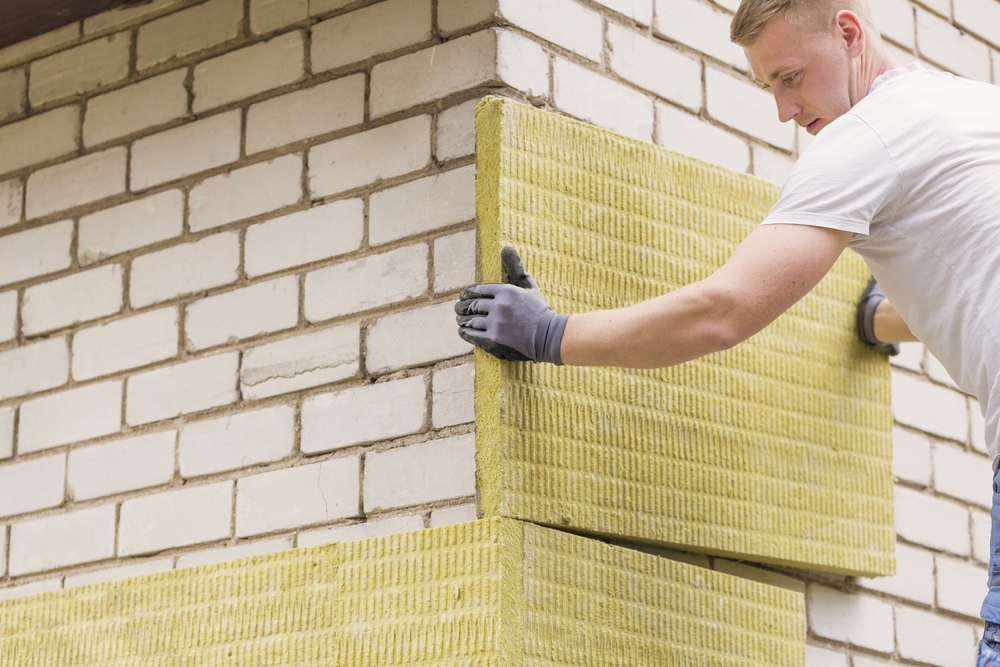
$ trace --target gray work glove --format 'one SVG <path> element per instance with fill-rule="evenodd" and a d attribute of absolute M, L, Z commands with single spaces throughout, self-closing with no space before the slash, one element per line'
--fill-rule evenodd
<path fill-rule="evenodd" d="M 872 277 L 857 306 L 856 317 L 857 332 L 861 341 L 881 353 L 893 356 L 899 354 L 900 350 L 899 344 L 879 341 L 874 334 L 874 318 L 877 307 L 886 297 L 876 280 Z"/>
<path fill-rule="evenodd" d="M 561 365 L 560 347 L 563 334 L 569 315 L 555 314 L 545 300 L 533 278 L 525 270 L 522 261 L 514 247 L 504 247 L 501 252 L 501 260 L 511 284 L 497 283 L 471 285 L 462 291 L 455 309 L 458 314 L 459 336 L 502 360 L 546 362 Z"/>

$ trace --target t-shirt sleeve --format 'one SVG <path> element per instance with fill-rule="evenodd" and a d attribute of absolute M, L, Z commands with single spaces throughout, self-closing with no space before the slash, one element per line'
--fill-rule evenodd
<path fill-rule="evenodd" d="M 852 114 L 846 114 L 823 130 L 797 162 L 781 191 L 780 198 L 762 224 L 801 224 L 842 230 L 863 235 L 869 235 L 871 224 L 882 212 L 894 210 L 900 187 L 899 172 L 879 135 L 863 120 Z"/>

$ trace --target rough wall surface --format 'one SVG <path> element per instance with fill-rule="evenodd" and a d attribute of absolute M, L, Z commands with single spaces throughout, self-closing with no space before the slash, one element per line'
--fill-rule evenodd
<path fill-rule="evenodd" d="M 508 96 L 779 183 L 810 137 L 775 120 L 774 102 L 749 79 L 744 55 L 726 40 L 736 0 L 411 0 L 157 0 L 128 10 L 109 12 L 0 51 L 0 554 L 0 596 L 9 597 L 244 555 L 474 519 L 472 354 L 454 338 L 450 301 L 475 274 L 472 108 L 487 91 Z M 970 665 L 988 554 L 989 472 L 978 405 L 955 389 L 938 363 L 914 343 L 892 362 L 898 575 L 890 578 L 853 579 L 745 566 L 729 559 L 671 553 L 708 568 L 774 581 L 807 593 L 809 667 L 875 667 L 886 664 Z M 1000 84 L 999 0 L 872 0 L 877 22 L 899 58 Z"/>

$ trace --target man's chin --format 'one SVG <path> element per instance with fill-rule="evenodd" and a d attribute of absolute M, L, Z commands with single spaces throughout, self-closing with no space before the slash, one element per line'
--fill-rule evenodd
<path fill-rule="evenodd" d="M 817 119 L 805 127 L 806 131 L 810 134 L 814 136 L 819 133 L 821 129 L 827 125 L 822 119 Z"/>

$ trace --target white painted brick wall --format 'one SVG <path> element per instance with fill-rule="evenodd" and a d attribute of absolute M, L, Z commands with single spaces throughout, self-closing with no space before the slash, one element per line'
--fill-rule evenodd
<path fill-rule="evenodd" d="M 26 100 L 27 73 L 25 69 L 14 69 L 0 72 L 0 122 L 19 116 L 26 110 Z"/>
<path fill-rule="evenodd" d="M 848 658 L 844 654 L 811 645 L 807 645 L 806 650 L 806 667 L 848 667 Z M 855 667 L 874 667 L 861 664 L 855 660 Z"/>
<path fill-rule="evenodd" d="M 430 528 L 478 520 L 478 512 L 475 504 L 468 504 L 455 507 L 446 508 L 432 511 L 430 517 Z"/>
<path fill-rule="evenodd" d="M 54 569 L 65 566 L 111 558 L 114 554 L 116 509 L 114 505 L 104 505 L 38 519 L 16 523 L 12 526 L 10 544 L 10 572 L 12 576 Z"/>
<path fill-rule="evenodd" d="M 366 512 L 388 509 L 475 495 L 475 444 L 473 435 L 469 434 L 367 454 L 365 464 L 364 507 Z"/>
<path fill-rule="evenodd" d="M 251 226 L 247 229 L 244 250 L 245 270 L 248 276 L 253 277 L 338 256 L 359 249 L 364 236 L 364 202 L 359 199 L 348 199 L 309 209 Z"/>
<path fill-rule="evenodd" d="M 939 442 L 933 448 L 934 487 L 938 492 L 988 509 L 992 506 L 992 470 L 989 458 L 978 454 L 964 451 L 956 447 Z"/>
<path fill-rule="evenodd" d="M 419 516 L 401 516 L 384 519 L 373 520 L 352 524 L 315 530 L 305 531 L 298 536 L 298 547 L 306 547 L 334 542 L 342 542 L 376 538 L 399 533 L 416 531 L 424 528 L 423 518 Z"/>
<path fill-rule="evenodd" d="M 934 555 L 929 551 L 899 543 L 896 547 L 896 575 L 888 577 L 868 578 L 858 578 L 856 583 L 863 588 L 884 593 L 896 597 L 930 606 L 935 602 Z"/>
<path fill-rule="evenodd" d="M 687 113 L 662 103 L 656 103 L 657 120 L 655 140 L 657 144 L 671 150 L 691 156 L 737 171 L 748 171 L 750 164 L 750 150 L 745 141 L 726 131 L 701 120 Z"/>
<path fill-rule="evenodd" d="M 65 578 L 63 588 L 67 589 L 97 583 L 158 573 L 173 569 L 174 563 L 172 558 L 154 558 L 141 560 L 137 564 L 97 570 L 74 575 L 70 575 Z"/>
<path fill-rule="evenodd" d="M 233 482 L 228 481 L 181 489 L 125 501 L 121 504 L 118 549 L 120 556 L 157 552 L 166 549 L 219 540 L 229 537 L 232 515 Z"/>
<path fill-rule="evenodd" d="M 987 567 L 939 555 L 936 558 L 937 586 L 937 602 L 939 607 L 978 620 L 983 600 L 987 592 Z"/>
<path fill-rule="evenodd" d="M 124 252 L 178 236 L 183 232 L 184 194 L 179 190 L 170 190 L 84 216 L 80 218 L 77 255 L 81 265 L 87 265 Z"/>
<path fill-rule="evenodd" d="M 497 0 L 438 0 L 437 9 L 437 26 L 443 33 L 447 34 L 462 30 L 493 19 L 497 10 Z"/>
<path fill-rule="evenodd" d="M 317 72 L 334 69 L 375 56 L 429 40 L 432 34 L 431 0 L 386 0 L 314 25 L 312 29 L 311 56 L 313 70 Z"/>
<path fill-rule="evenodd" d="M 22 327 L 25 334 L 32 335 L 95 319 L 118 312 L 122 309 L 123 285 L 122 267 L 118 264 L 110 264 L 30 287 L 24 290 L 21 309 Z"/>
<path fill-rule="evenodd" d="M 60 337 L 45 340 L 0 352 L 0 400 L 16 396 L 21 396 L 54 388 L 66 384 L 68 380 L 69 362 L 69 351 L 66 338 Z"/>
<path fill-rule="evenodd" d="M 83 143 L 87 146 L 93 146 L 151 128 L 188 116 L 188 93 L 184 85 L 188 74 L 188 69 L 178 69 L 90 99 L 87 104 L 83 125 Z"/>
<path fill-rule="evenodd" d="M 13 339 L 17 336 L 18 328 L 17 324 L 18 304 L 18 293 L 14 291 L 0 293 L 0 342 L 5 342 Z"/>
<path fill-rule="evenodd" d="M 903 539 L 935 549 L 939 549 L 959 555 L 966 556 L 970 554 L 969 518 L 968 508 L 954 502 L 926 495 L 912 489 L 897 486 L 895 492 L 895 523 L 897 534 Z"/>
<path fill-rule="evenodd" d="M 656 0 L 656 13 L 655 32 L 670 40 L 679 42 L 718 60 L 742 70 L 748 70 L 749 66 L 742 48 L 729 42 L 729 26 L 733 16 L 698 0 Z"/>
<path fill-rule="evenodd" d="M 969 624 L 923 610 L 900 606 L 896 610 L 897 637 L 900 657 L 942 667 L 966 667 L 975 661 L 975 634 Z"/>
<path fill-rule="evenodd" d="M 62 581 L 59 577 L 53 579 L 46 579 L 26 584 L 12 586 L 8 588 L 0 589 L 0 600 L 15 598 L 30 595 L 61 589 Z"/>
<path fill-rule="evenodd" d="M 82 205 L 124 192 L 126 187 L 126 174 L 127 152 L 124 147 L 116 147 L 36 171 L 29 176 L 26 187 L 26 215 L 27 219 L 38 218 L 59 211 Z"/>
<path fill-rule="evenodd" d="M 837 590 L 819 585 L 810 585 L 807 592 L 807 604 L 810 610 L 808 617 L 809 629 L 818 636 L 884 653 L 893 652 L 894 646 L 893 606 L 884 601 L 868 595 L 849 595 Z"/>
<path fill-rule="evenodd" d="M 753 163 L 754 167 L 753 172 L 755 176 L 762 178 L 778 185 L 782 185 L 793 168 L 796 161 L 784 153 L 754 144 L 752 148 Z"/>
<path fill-rule="evenodd" d="M 18 433 L 18 454 L 24 454 L 118 432 L 121 428 L 122 400 L 122 381 L 111 381 L 81 387 L 24 402 L 20 405 Z"/>
<path fill-rule="evenodd" d="M 40 105 L 60 98 L 82 93 L 122 80 L 129 75 L 129 54 L 131 46 L 131 34 L 126 31 L 88 42 L 79 46 L 33 62 L 30 69 L 28 94 L 32 105 Z"/>
<path fill-rule="evenodd" d="M 934 381 L 948 386 L 954 389 L 959 389 L 957 384 L 952 378 L 941 362 L 928 351 L 926 354 L 924 362 L 924 369 L 927 375 Z"/>
<path fill-rule="evenodd" d="M 80 122 L 79 106 L 71 105 L 33 116 L 21 121 L 0 127 L 0 175 L 9 172 L 70 154 L 77 151 Z"/>
<path fill-rule="evenodd" d="M 121 319 L 79 331 L 74 335 L 72 343 L 73 358 L 72 363 L 72 375 L 75 380 L 85 380 L 127 369 L 139 367 L 176 356 L 179 348 L 178 341 L 179 314 L 177 308 L 164 308 Z"/>
<path fill-rule="evenodd" d="M 191 352 L 245 338 L 253 337 L 294 327 L 298 322 L 299 298 L 298 277 L 288 276 L 195 301 L 185 309 L 185 346 Z"/>
<path fill-rule="evenodd" d="M 906 0 L 870 0 L 873 17 L 883 36 L 889 38 L 905 48 L 913 48 L 915 44 L 915 19 L 913 6 Z"/>
<path fill-rule="evenodd" d="M 368 355 L 366 361 L 367 370 L 373 374 L 381 374 L 391 369 L 425 364 L 463 355 L 472 351 L 472 346 L 459 337 L 455 329 L 453 303 L 448 302 L 384 317 L 377 321 L 369 330 L 367 341 Z"/>
<path fill-rule="evenodd" d="M 438 160 L 449 160 L 473 154 L 475 149 L 475 124 L 474 109 L 481 100 L 477 98 L 446 109 L 438 115 L 435 136 L 435 154 Z"/>
<path fill-rule="evenodd" d="M 892 376 L 893 415 L 897 422 L 937 435 L 964 443 L 968 440 L 969 427 L 968 410 L 965 398 L 959 393 L 902 373 L 893 371 Z"/>
<path fill-rule="evenodd" d="M 243 477 L 237 482 L 236 534 L 240 537 L 356 516 L 359 512 L 360 459 L 355 456 L 332 459 L 319 463 Z"/>
<path fill-rule="evenodd" d="M 893 474 L 897 477 L 906 481 L 923 486 L 930 486 L 932 466 L 931 459 L 931 449 L 929 440 L 921 434 L 895 427 L 892 432 L 893 448 Z"/>
<path fill-rule="evenodd" d="M 133 191 L 139 191 L 158 184 L 217 167 L 238 160 L 240 153 L 241 114 L 237 109 L 193 122 L 137 140 L 132 146 L 130 169 L 130 186 Z"/>
<path fill-rule="evenodd" d="M 237 381 L 238 353 L 227 353 L 148 371 L 131 377 L 128 383 L 126 403 L 126 420 L 129 425 L 137 425 L 174 417 L 183 414 L 192 413 L 235 402 L 237 395 L 236 387 Z"/>
<path fill-rule="evenodd" d="M 918 8 L 916 16 L 917 32 L 917 44 L 921 54 L 926 58 L 959 75 L 981 81 L 991 81 L 990 51 L 986 45 L 928 12 Z"/>
<path fill-rule="evenodd" d="M 132 307 L 141 307 L 205 289 L 229 284 L 236 281 L 240 259 L 239 239 L 235 232 L 228 232 L 206 237 L 194 243 L 187 243 L 136 258 L 131 265 L 130 300 Z"/>
<path fill-rule="evenodd" d="M 475 164 L 440 174 L 406 183 L 372 195 L 369 204 L 369 243 L 377 245 L 475 219 Z"/>
<path fill-rule="evenodd" d="M 83 24 L 83 35 L 89 35 L 134 24 L 136 19 L 162 14 L 164 9 L 175 9 L 180 0 L 151 0 L 140 5 L 119 7 L 84 19 Z"/>
<path fill-rule="evenodd" d="M 706 107 L 709 115 L 724 124 L 783 149 L 790 150 L 794 147 L 795 135 L 795 125 L 791 121 L 783 124 L 778 120 L 777 110 L 773 97 L 748 81 L 733 76 L 720 70 L 710 67 L 705 71 L 706 91 Z"/>
<path fill-rule="evenodd" d="M 275 88 L 290 84 L 301 79 L 305 73 L 305 48 L 303 32 L 295 31 L 200 63 L 194 68 L 193 99 L 192 110 L 197 114 Z"/>
<path fill-rule="evenodd" d="M 80 34 L 80 27 L 77 22 L 10 46 L 0 51 L 0 66 L 7 66 L 24 62 L 43 53 L 78 41 Z"/>
<path fill-rule="evenodd" d="M 188 225 L 193 232 L 220 226 L 231 222 L 265 213 L 298 203 L 302 197 L 303 158 L 301 154 L 293 154 L 226 173 L 207 179 L 192 188 L 189 195 L 189 212 Z"/>
<path fill-rule="evenodd" d="M 361 124 L 364 119 L 366 80 L 363 74 L 355 74 L 251 105 L 247 113 L 246 152 L 251 154 Z"/>
<path fill-rule="evenodd" d="M 256 34 L 265 34 L 306 19 L 309 15 L 309 0 L 251 0 L 249 11 L 251 30 Z"/>
<path fill-rule="evenodd" d="M 13 454 L 15 411 L 14 407 L 0 408 L 0 460 L 10 458 Z"/>
<path fill-rule="evenodd" d="M 702 68 L 699 60 L 664 45 L 660 41 L 636 34 L 633 30 L 613 23 L 608 25 L 608 38 L 610 54 L 610 66 L 614 72 L 626 80 L 660 97 L 697 112 L 703 105 L 702 82 Z"/>
<path fill-rule="evenodd" d="M 533 97 L 548 97 L 550 88 L 549 73 L 549 57 L 546 51 L 537 43 L 509 30 L 498 30 L 497 35 L 497 65 L 498 79 L 513 88 Z"/>
<path fill-rule="evenodd" d="M 329 394 L 323 394 L 306 399 L 302 406 L 301 448 L 304 453 L 318 453 L 371 442 L 396 438 L 420 431 L 425 425 L 427 408 L 425 380 L 421 375 L 401 380 L 361 386 Z"/>
<path fill-rule="evenodd" d="M 0 183 L 0 228 L 6 227 L 17 224 L 21 221 L 23 194 L 23 183 L 19 180 L 13 179 Z"/>
<path fill-rule="evenodd" d="M 451 291 L 465 287 L 475 281 L 476 234 L 475 230 L 470 230 L 435 239 L 433 247 L 434 269 L 434 291 L 438 294 Z"/>
<path fill-rule="evenodd" d="M 574 0 L 538 0 L 528 3 L 515 0 L 499 0 L 500 15 L 512 24 L 580 56 L 593 61 L 599 61 L 603 48 L 603 26 L 600 14 Z"/>
<path fill-rule="evenodd" d="M 238 36 L 243 18 L 243 0 L 211 0 L 200 5 L 164 17 L 145 24 L 138 30 L 136 66 L 141 70 L 176 57 L 184 56 L 219 44 Z"/>
<path fill-rule="evenodd" d="M 436 429 L 475 421 L 474 398 L 474 364 L 463 364 L 434 372 L 432 382 L 432 424 Z"/>
<path fill-rule="evenodd" d="M 291 538 L 272 538 L 274 539 L 263 540 L 215 549 L 206 550 L 180 556 L 177 560 L 176 568 L 179 569 L 249 557 L 262 555 L 292 548 Z"/>
<path fill-rule="evenodd" d="M 556 106 L 561 110 L 584 121 L 642 140 L 651 141 L 653 133 L 654 115 L 653 101 L 647 95 L 562 58 L 555 58 L 553 66 L 553 87 Z"/>
<path fill-rule="evenodd" d="M 214 473 L 240 469 L 280 460 L 292 454 L 295 437 L 295 410 L 290 406 L 277 406 L 272 408 L 225 416 L 220 418 L 186 424 L 180 433 L 178 458 L 181 476 L 186 479 Z"/>
<path fill-rule="evenodd" d="M 981 36 L 996 48 L 1000 48 L 1000 4 L 995 0 L 954 0 L 954 20 L 960 25 L 966 28 L 971 32 Z"/>
<path fill-rule="evenodd" d="M 241 366 L 240 387 L 243 398 L 249 400 L 277 395 L 326 384 L 356 376 L 360 369 L 360 327 L 356 322 L 311 332 L 253 348 L 244 353 Z"/>
<path fill-rule="evenodd" d="M 12 516 L 24 513 L 58 506 L 64 501 L 65 491 L 65 474 L 66 454 L 58 454 L 0 466 L 0 517 Z"/>
<path fill-rule="evenodd" d="M 170 483 L 174 476 L 174 468 L 176 432 L 171 430 L 133 437 L 71 450 L 68 457 L 67 483 L 70 496 L 77 502 Z"/>

